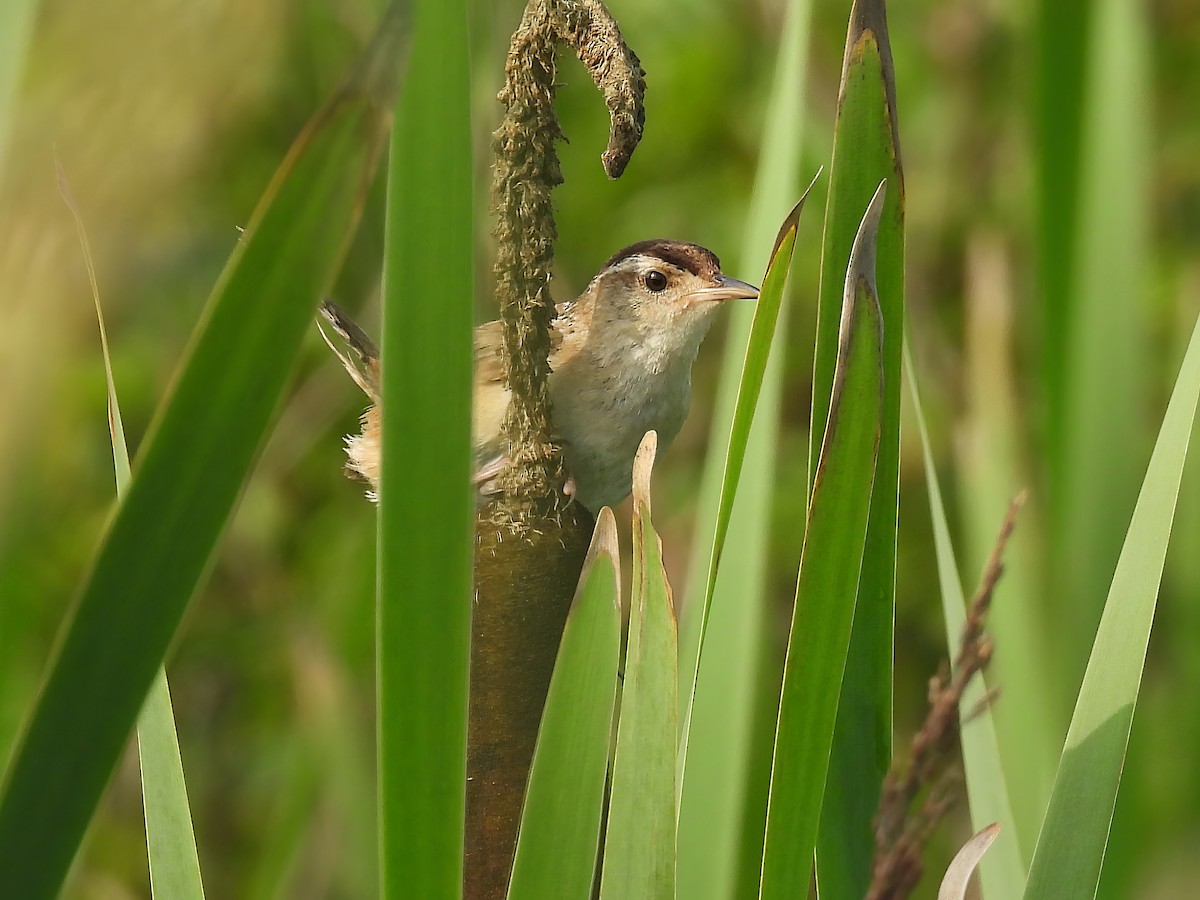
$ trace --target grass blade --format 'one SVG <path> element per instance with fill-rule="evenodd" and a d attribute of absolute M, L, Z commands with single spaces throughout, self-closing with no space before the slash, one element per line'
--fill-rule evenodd
<path fill-rule="evenodd" d="M 1021 872 L 1026 871 L 1050 789 L 1069 714 L 1060 692 L 1047 687 L 1062 682 L 1058 632 L 1046 627 L 1046 602 L 1041 554 L 1043 523 L 1033 508 L 1013 534 L 1005 553 L 1004 577 L 995 588 L 987 625 L 998 647 L 1022 648 L 1020 653 L 999 652 L 988 668 L 987 682 L 1003 686 L 1003 701 L 990 708 L 1004 771 L 1010 775 L 1007 785 L 1013 816 L 983 867 L 985 881 L 1013 839 L 1020 848 Z M 967 410 L 955 444 L 959 474 L 958 509 L 963 529 L 961 565 L 950 571 L 972 575 L 982 571 L 995 545 L 997 523 L 1002 520 L 1014 494 L 1030 482 L 1021 452 L 1023 403 L 1018 394 L 1012 343 L 1013 286 L 1005 247 L 994 233 L 979 233 L 968 243 L 964 363 Z M 982 813 L 972 818 L 977 829 L 1001 815 Z M 981 768 L 981 774 L 996 771 L 990 762 Z M 959 632 L 947 619 L 949 632 Z"/>
<path fill-rule="evenodd" d="M 165 670 L 160 668 L 139 717 L 137 728 L 152 897 L 202 900 L 204 894 L 174 717 Z M 108 340 L 91 249 L 84 224 L 60 162 L 55 160 L 60 190 L 74 218 L 95 307 L 106 379 L 108 418 L 113 454 L 117 495 L 122 496 L 129 486 L 131 472 Z"/>
<path fill-rule="evenodd" d="M 1064 747 L 1049 804 L 1035 850 L 1025 896 L 1030 898 L 1093 897 L 1098 885 L 1140 684 L 1181 478 L 1200 391 L 1200 325 L 1198 321 L 1176 382 L 1121 552 Z"/>
<path fill-rule="evenodd" d="M 826 213 L 815 351 L 809 464 L 811 484 L 815 476 L 834 381 L 843 281 L 860 216 L 882 178 L 890 183 L 878 231 L 876 278 L 883 328 L 883 402 L 880 438 L 869 522 L 849 650 L 841 689 L 829 776 L 830 792 L 839 802 L 827 804 L 820 828 L 818 864 L 822 886 L 833 896 L 863 896 L 868 888 L 874 844 L 872 822 L 891 757 L 892 685 L 896 541 L 898 504 L 901 350 L 904 321 L 904 184 L 900 153 L 894 74 L 883 0 L 856 0 L 851 10 L 843 66 Z"/>
<path fill-rule="evenodd" d="M 165 670 L 160 668 L 139 716 L 137 729 L 152 897 L 162 900 L 203 900 L 204 894 L 176 729 Z"/>
<path fill-rule="evenodd" d="M 1062 448 L 1064 413 L 1067 404 L 1066 351 L 1071 333 L 1075 298 L 1071 290 L 1072 269 L 1063 263 L 1076 257 L 1079 230 L 1080 162 L 1088 83 L 1087 76 L 1088 41 L 1094 18 L 1094 0 L 1061 0 L 1036 4 L 1036 71 L 1032 111 L 1037 189 L 1037 237 L 1040 301 L 1037 305 L 1042 344 L 1041 363 L 1045 406 L 1043 442 L 1049 458 L 1056 458 Z"/>
<path fill-rule="evenodd" d="M 772 338 L 778 318 L 795 243 L 798 220 L 808 191 L 788 215 L 779 231 L 755 308 L 742 379 L 739 389 L 725 462 L 721 493 L 701 610 L 696 659 L 702 658 L 708 614 L 710 609 L 715 578 L 729 528 L 730 514 L 746 454 L 746 445 L 758 398 L 762 388 Z M 681 774 L 685 766 L 691 702 L 685 716 L 679 757 Z M 694 678 L 690 696 L 694 703 L 695 685 Z"/>
<path fill-rule="evenodd" d="M 1053 625 L 1064 634 L 1094 634 L 1112 563 L 1121 545 L 1127 512 L 1136 497 L 1141 463 L 1149 444 L 1142 429 L 1114 427 L 1114 423 L 1139 421 L 1147 404 L 1148 287 L 1151 197 L 1150 44 L 1146 14 L 1138 2 L 1106 0 L 1092 9 L 1082 154 L 1078 162 L 1081 184 L 1076 255 L 1060 263 L 1070 268 L 1071 285 L 1065 346 L 1046 350 L 1063 354 L 1064 379 L 1061 446 L 1050 460 L 1052 552 L 1058 563 L 1052 571 L 1055 605 L 1063 617 Z M 1088 659 L 1086 640 L 1062 643 L 1065 695 L 1058 699 L 1065 711 Z"/>
<path fill-rule="evenodd" d="M 676 819 L 675 802 L 678 661 L 677 624 L 673 600 L 663 564 L 661 542 L 651 522 L 650 482 L 657 446 L 657 434 L 648 431 L 635 457 L 633 485 L 634 507 L 634 555 L 628 643 L 601 883 L 600 900 L 620 900 L 637 897 L 646 900 L 672 900 L 675 896 L 676 853 L 675 842 Z"/>
<path fill-rule="evenodd" d="M 530 773 L 508 896 L 509 900 L 536 900 L 554 896 L 583 898 L 589 896 L 594 880 L 620 657 L 620 556 L 615 519 L 606 507 L 600 513 L 578 589 L 569 612 L 551 682 Z"/>
<path fill-rule="evenodd" d="M 36 900 L 55 895 L 191 597 L 204 574 L 286 385 L 291 365 L 321 297 L 339 266 L 344 245 L 357 219 L 385 120 L 375 101 L 390 92 L 401 36 L 394 13 L 356 72 L 302 133 L 272 182 L 218 282 L 171 391 L 151 427 L 129 491 L 119 505 L 56 645 L 42 689 L 7 773 L 0 808 L 0 895 Z"/>
<path fill-rule="evenodd" d="M 967 893 L 971 876 L 1002 829 L 998 823 L 993 823 L 978 831 L 957 853 L 949 866 L 939 889 L 938 900 L 966 900 Z"/>
<path fill-rule="evenodd" d="M 382 415 L 383 449 L 378 530 L 377 707 L 381 889 L 382 897 L 457 897 L 462 889 L 474 508 L 471 433 L 473 270 L 472 170 L 466 2 L 423 0 L 412 5 L 414 18 L 413 56 L 405 89 L 398 102 L 389 164 L 382 325 Z"/>
<path fill-rule="evenodd" d="M 131 480 L 131 472 L 126 441 L 116 389 L 107 334 L 90 244 L 83 221 L 60 160 L 56 156 L 55 165 L 60 192 L 73 217 L 94 302 L 106 381 L 108 422 L 113 455 L 116 489 L 118 496 L 123 495 Z"/>
<path fill-rule="evenodd" d="M 808 885 L 829 763 L 838 698 L 854 614 L 879 438 L 883 390 L 881 360 L 883 333 L 874 280 L 875 238 L 883 206 L 884 183 L 880 185 L 863 218 L 847 272 L 838 364 L 821 455 L 813 485 L 784 675 L 773 764 L 762 870 L 761 897 L 765 900 L 795 896 L 797 885 Z"/>
<path fill-rule="evenodd" d="M 683 607 L 681 647 L 681 719 L 696 697 L 687 721 L 686 776 L 679 779 L 678 892 L 693 900 L 723 900 L 757 884 L 769 771 L 769 752 L 782 659 L 771 638 L 771 595 L 766 589 L 771 508 L 777 488 L 775 472 L 783 375 L 783 353 L 777 352 L 769 359 L 746 444 L 742 475 L 729 517 L 720 569 L 710 586 L 709 577 L 717 515 L 721 506 L 726 457 L 715 451 L 707 455 L 701 484 L 688 585 L 695 586 Z M 766 271 L 771 235 L 798 187 L 806 62 L 812 6 L 809 0 L 791 0 L 786 16 L 739 266 L 748 272 Z M 709 447 L 728 447 L 755 311 L 751 306 L 735 305 L 731 315 Z M 703 671 L 695 671 L 701 617 L 695 611 L 711 591 L 710 621 L 707 625 Z M 786 334 L 787 307 L 782 306 L 775 332 Z"/>
<path fill-rule="evenodd" d="M 969 722 L 963 722 L 960 736 L 973 827 L 982 832 L 989 823 L 998 823 L 1001 827 L 998 849 L 987 857 L 980 870 L 985 896 L 991 900 L 1021 897 L 1025 886 L 1025 872 L 1004 769 L 1001 762 L 992 707 L 984 702 L 986 687 L 981 678 L 975 678 L 964 691 L 960 708 L 960 723 L 964 712 L 978 710 Z M 965 599 L 960 579 L 914 371 L 906 345 L 905 366 L 922 445 L 943 610 L 950 660 L 957 660 L 965 617 Z"/>

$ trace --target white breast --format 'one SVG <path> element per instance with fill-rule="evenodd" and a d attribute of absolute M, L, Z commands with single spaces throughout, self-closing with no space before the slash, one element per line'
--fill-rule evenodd
<path fill-rule="evenodd" d="M 566 461 L 576 487 L 576 499 L 591 512 L 622 502 L 631 492 L 633 458 L 646 431 L 657 431 L 661 455 L 678 433 L 689 411 L 691 392 L 691 367 L 695 354 L 662 354 L 656 348 L 640 345 L 619 357 L 583 359 L 583 353 L 549 377 L 556 429 L 564 443 Z"/>

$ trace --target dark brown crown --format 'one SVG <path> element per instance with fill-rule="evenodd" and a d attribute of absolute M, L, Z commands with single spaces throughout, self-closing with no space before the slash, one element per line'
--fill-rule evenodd
<path fill-rule="evenodd" d="M 660 239 L 652 239 L 635 243 L 624 248 L 612 256 L 605 264 L 604 268 L 609 268 L 628 258 L 639 255 L 657 258 L 679 269 L 700 276 L 712 278 L 720 273 L 720 262 L 716 255 L 709 250 L 696 244 L 680 241 Z"/>

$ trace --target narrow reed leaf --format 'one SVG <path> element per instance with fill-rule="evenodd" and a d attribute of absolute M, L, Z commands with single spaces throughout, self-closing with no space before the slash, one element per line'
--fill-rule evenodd
<path fill-rule="evenodd" d="M 728 458 L 716 448 L 728 448 L 756 312 L 752 306 L 739 304 L 727 312 L 730 318 L 705 465 L 701 480 L 688 581 L 690 592 L 681 617 L 681 719 L 687 732 L 680 759 L 686 750 L 686 777 L 679 776 L 678 894 L 696 900 L 720 900 L 756 891 L 779 679 L 783 656 L 774 639 L 772 595 L 768 589 L 771 509 L 778 491 L 776 460 L 785 355 L 777 350 L 768 361 L 746 443 L 737 493 L 730 510 L 718 574 L 710 584 L 708 577 Z M 766 271 L 772 239 L 788 203 L 798 190 L 811 11 L 811 0 L 790 0 L 783 26 L 759 160 L 737 266 L 745 272 Z M 704 597 L 709 596 L 703 667 L 696 669 Z M 775 332 L 786 336 L 787 304 L 781 306 Z"/>
<path fill-rule="evenodd" d="M 474 510 L 471 442 L 473 267 L 474 246 L 467 11 L 464 0 L 422 0 L 411 5 L 414 23 L 412 60 L 403 93 L 398 100 L 389 162 L 382 320 L 382 463 L 378 527 L 377 656 L 378 795 L 381 895 L 386 900 L 404 897 L 453 898 L 462 892 Z"/>
<path fill-rule="evenodd" d="M 893 649 L 896 541 L 898 509 L 901 349 L 904 324 L 904 182 L 899 139 L 895 80 L 883 0 L 855 0 L 851 12 L 843 63 L 826 210 L 815 349 L 809 462 L 810 484 L 814 481 L 835 376 L 843 282 L 860 215 L 883 178 L 889 185 L 878 232 L 876 280 L 883 330 L 883 403 L 878 458 L 852 634 L 841 690 L 829 776 L 830 794 L 838 800 L 825 806 L 817 852 L 821 886 L 833 897 L 863 897 L 869 884 L 874 843 L 872 821 L 891 758 Z"/>
<path fill-rule="evenodd" d="M 56 154 L 55 161 L 56 174 L 60 192 L 74 219 L 96 314 L 106 381 L 108 423 L 113 455 L 116 489 L 119 496 L 126 490 L 131 479 L 131 473 L 126 440 L 121 417 L 107 335 L 92 252 L 83 219 L 70 188 L 65 171 Z"/>
<path fill-rule="evenodd" d="M 137 728 L 151 889 L 151 895 L 158 900 L 203 900 L 204 893 L 176 728 L 165 670 L 160 668 L 138 718 Z"/>
<path fill-rule="evenodd" d="M 1025 892 L 1025 871 L 1005 772 L 1000 756 L 992 706 L 985 701 L 986 686 L 980 678 L 975 678 L 964 691 L 960 706 L 961 740 L 972 826 L 982 831 L 988 823 L 996 822 L 1002 827 L 998 849 L 987 857 L 981 870 L 984 895 L 989 900 L 1014 900 Z M 934 462 L 914 370 L 906 343 L 905 348 L 905 368 L 922 445 L 949 658 L 952 662 L 959 656 L 966 604 Z"/>
<path fill-rule="evenodd" d="M 651 522 L 650 481 L 657 448 L 657 434 L 648 431 L 635 457 L 633 475 L 633 521 L 634 543 L 632 589 L 627 651 L 600 890 L 600 900 L 674 900 L 676 873 L 676 814 L 675 799 L 678 665 L 677 624 L 672 594 L 663 564 L 661 541 Z"/>
<path fill-rule="evenodd" d="M 1049 688 L 1062 681 L 1061 633 L 1047 626 L 1047 608 L 1039 547 L 1044 545 L 1043 520 L 1035 513 L 1024 516 L 1005 549 L 1004 575 L 995 590 L 988 614 L 988 628 L 998 648 L 1020 647 L 1021 653 L 999 652 L 988 667 L 987 682 L 1003 686 L 1003 700 L 990 710 L 1004 770 L 1010 774 L 1007 786 L 1014 821 L 972 809 L 976 829 L 995 818 L 1004 821 L 1005 830 L 983 867 L 985 883 L 1013 839 L 1019 847 L 1022 882 L 1051 789 L 1055 766 L 1070 715 L 1064 691 Z M 964 390 L 966 409 L 954 442 L 958 476 L 957 504 L 962 533 L 960 564 L 948 571 L 972 577 L 983 569 L 995 545 L 997 527 L 1016 492 L 1032 482 L 1021 450 L 1027 404 L 1019 398 L 1013 346 L 1014 287 L 1005 243 L 993 232 L 975 233 L 967 247 L 965 304 Z M 989 761 L 976 775 L 990 782 L 994 768 Z M 947 622 L 950 633 L 957 634 L 958 627 Z M 997 896 L 1018 896 L 1011 891 Z"/>
<path fill-rule="evenodd" d="M 390 96 L 403 43 L 399 17 L 393 10 L 355 72 L 301 133 L 261 200 L 214 291 L 172 387 L 149 431 L 130 488 L 115 512 L 48 664 L 46 678 L 6 774 L 0 805 L 0 896 L 39 900 L 57 892 L 188 603 L 203 576 L 263 441 L 319 299 L 328 289 L 358 217 L 387 117 L 379 102 Z"/>
<path fill-rule="evenodd" d="M 1075 302 L 1070 261 L 1075 258 L 1078 244 L 1081 182 L 1080 167 L 1084 117 L 1089 89 L 1087 66 L 1096 5 L 1095 0 L 1061 0 L 1036 4 L 1034 16 L 1035 57 L 1030 110 L 1036 191 L 1036 237 L 1039 301 L 1036 305 L 1041 342 L 1041 387 L 1045 400 L 1042 427 L 1042 442 L 1048 459 L 1057 459 L 1062 453 L 1064 411 L 1067 404 L 1066 365 Z"/>
<path fill-rule="evenodd" d="M 588 898 L 594 882 L 620 659 L 620 554 L 615 519 L 610 508 L 601 509 L 578 587 L 566 622 L 544 710 L 527 787 L 508 900 L 539 900 L 550 897 Z"/>
<path fill-rule="evenodd" d="M 808 195 L 820 172 L 787 216 L 777 235 L 755 310 L 726 454 L 720 501 L 700 612 L 700 623 L 696 659 L 702 657 L 708 615 L 710 610 L 717 570 L 727 534 L 734 500 L 746 453 L 747 444 L 756 406 L 762 387 L 773 337 L 778 318 L 795 245 L 799 217 Z M 679 758 L 681 777 L 685 766 L 690 709 L 695 697 L 695 680 L 693 676 L 690 703 L 685 715 Z"/>
<path fill-rule="evenodd" d="M 938 900 L 965 900 L 970 882 L 971 876 L 1002 829 L 999 823 L 993 823 L 980 830 L 958 851 L 947 870 L 939 889 Z"/>
<path fill-rule="evenodd" d="M 1106 0 L 1093 4 L 1081 155 L 1077 164 L 1080 184 L 1075 256 L 1060 262 L 1070 270 L 1071 286 L 1064 347 L 1047 347 L 1045 352 L 1063 354 L 1062 443 L 1050 461 L 1049 473 L 1053 602 L 1050 609 L 1061 616 L 1049 628 L 1068 635 L 1094 635 L 1110 571 L 1124 538 L 1127 511 L 1136 498 L 1142 462 L 1148 446 L 1142 429 L 1113 425 L 1140 421 L 1147 406 L 1150 244 L 1153 189 L 1150 36 L 1146 10 L 1134 0 Z M 1069 705 L 1087 661 L 1087 640 L 1063 641 L 1058 649 L 1064 673 L 1055 683 L 1064 685 L 1063 709 Z"/>
<path fill-rule="evenodd" d="M 820 175 L 819 171 L 780 228 L 771 251 L 769 266 L 763 280 L 762 291 L 756 305 L 734 416 L 729 446 L 727 450 L 721 496 L 706 584 L 704 613 L 708 611 L 717 569 L 728 532 L 730 514 L 745 458 L 747 440 L 763 381 L 794 250 L 799 218 L 809 193 Z M 703 652 L 704 632 L 703 617 L 699 653 Z"/>
<path fill-rule="evenodd" d="M 138 719 L 137 728 L 152 897 L 185 900 L 203 900 L 203 888 L 175 723 L 165 671 L 161 666 Z M 90 244 L 84 223 L 60 161 L 55 159 L 60 191 L 74 218 L 95 307 L 107 388 L 108 421 L 113 454 L 117 495 L 123 496 L 131 479 L 130 466 L 100 296 Z"/>
<path fill-rule="evenodd" d="M 1125 539 L 1065 743 L 1045 819 L 1035 849 L 1025 896 L 1029 898 L 1092 898 L 1096 893 L 1109 835 L 1156 605 L 1183 469 L 1200 393 L 1200 325 L 1197 321 L 1170 400 Z"/>
<path fill-rule="evenodd" d="M 863 554 L 879 438 L 883 398 L 882 361 L 883 328 L 875 287 L 875 240 L 883 208 L 885 183 L 881 183 L 863 218 L 846 273 L 840 348 L 824 441 L 813 485 L 784 674 L 773 760 L 762 870 L 761 899 L 794 898 L 799 885 L 808 885 L 830 757 L 839 692 L 848 647 Z"/>

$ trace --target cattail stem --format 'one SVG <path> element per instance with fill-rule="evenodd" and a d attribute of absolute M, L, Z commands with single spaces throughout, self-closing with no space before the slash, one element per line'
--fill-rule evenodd
<path fill-rule="evenodd" d="M 642 133 L 644 74 L 636 55 L 624 44 L 616 22 L 601 3 L 590 0 L 531 0 L 513 37 L 505 68 L 505 85 L 499 96 L 506 114 L 492 141 L 496 159 L 493 190 L 497 245 L 496 290 L 504 326 L 505 375 L 512 394 L 504 425 L 509 464 L 496 481 L 501 491 L 478 511 L 469 716 L 464 891 L 465 900 L 502 900 L 506 893 L 529 767 L 566 615 L 594 527 L 588 511 L 567 501 L 562 489 L 567 477 L 560 449 L 554 442 L 548 386 L 549 329 L 556 310 L 548 285 L 557 235 L 550 192 L 563 180 L 554 144 L 563 137 L 553 109 L 557 46 L 564 43 L 575 50 L 603 94 L 610 113 L 610 142 L 601 159 L 610 178 L 621 175 Z"/>

